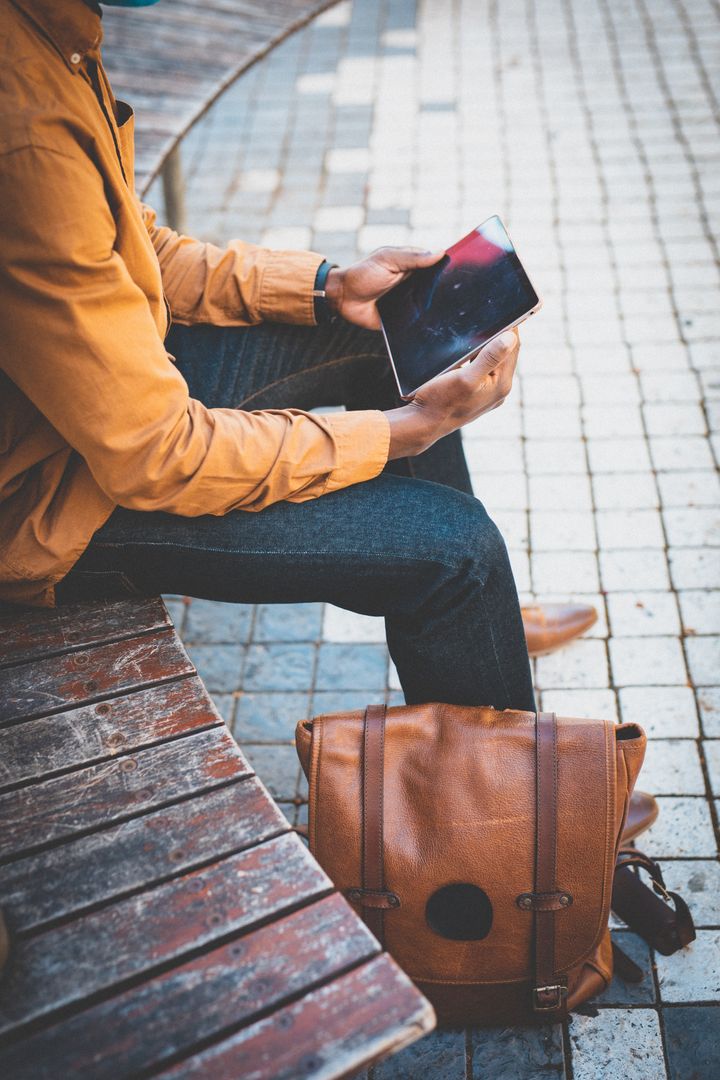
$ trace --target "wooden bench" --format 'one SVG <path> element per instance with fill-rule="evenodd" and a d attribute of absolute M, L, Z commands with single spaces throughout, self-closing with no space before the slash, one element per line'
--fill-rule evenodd
<path fill-rule="evenodd" d="M 103 602 L 0 619 L 0 904 L 11 936 L 10 959 L 0 982 L 0 1075 L 8 1080 L 113 1079 L 129 1075 L 272 1078 L 345 1077 L 420 1037 L 434 1026 L 432 1010 L 337 892 L 257 779 L 221 720 L 171 624 L 161 600 Z"/>
<path fill-rule="evenodd" d="M 141 197 L 161 170 L 167 219 L 172 227 L 182 231 L 184 215 L 183 185 L 177 144 L 227 87 L 270 50 L 337 0 L 165 0 L 150 12 L 103 8 L 103 58 L 116 96 L 130 102 L 136 111 L 135 138 L 135 183 Z"/>

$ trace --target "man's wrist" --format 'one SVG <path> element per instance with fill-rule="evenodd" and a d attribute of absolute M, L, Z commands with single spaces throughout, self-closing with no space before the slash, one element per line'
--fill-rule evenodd
<path fill-rule="evenodd" d="M 390 424 L 390 442 L 388 454 L 388 460 L 417 455 L 430 447 L 443 433 L 434 427 L 429 418 L 421 408 L 411 403 L 384 413 Z"/>
<path fill-rule="evenodd" d="M 344 284 L 344 271 L 339 267 L 334 264 L 330 269 L 325 281 L 325 286 L 326 300 L 330 309 L 334 315 L 339 313 L 343 298 Z"/>

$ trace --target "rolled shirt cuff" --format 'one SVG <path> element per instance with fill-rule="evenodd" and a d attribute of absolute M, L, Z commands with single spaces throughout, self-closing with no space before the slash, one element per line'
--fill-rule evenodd
<path fill-rule="evenodd" d="M 361 410 L 325 415 L 334 440 L 337 454 L 337 464 L 330 474 L 323 495 L 373 478 L 380 474 L 388 460 L 391 433 L 389 420 L 383 412 L 374 410 Z"/>
<path fill-rule="evenodd" d="M 316 325 L 313 292 L 317 272 L 324 259 L 323 255 L 307 251 L 282 250 L 269 252 L 263 272 L 260 294 L 259 313 L 262 320 L 307 325 Z"/>

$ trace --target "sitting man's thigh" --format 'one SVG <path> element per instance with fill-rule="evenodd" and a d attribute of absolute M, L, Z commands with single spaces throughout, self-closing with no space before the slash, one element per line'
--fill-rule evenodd
<path fill-rule="evenodd" d="M 174 593 L 234 602 L 329 602 L 369 614 L 403 613 L 418 605 L 418 589 L 432 588 L 432 582 L 461 571 L 481 584 L 506 555 L 502 539 L 480 503 L 471 496 L 439 484 L 384 474 L 374 479 L 302 504 L 280 502 L 258 513 L 235 511 L 221 517 L 182 518 L 171 514 L 116 510 L 60 587 L 59 602 L 102 594 L 103 576 L 108 575 L 108 585 L 142 595 Z"/>
<path fill-rule="evenodd" d="M 173 326 L 166 343 L 188 385 L 190 395 L 210 407 L 243 408 L 249 409 L 295 407 L 307 409 L 325 405 L 351 405 L 357 399 L 377 400 L 379 394 L 391 401 L 395 394 L 382 334 L 363 329 L 339 319 L 332 323 L 314 327 L 267 323 L 249 327 Z"/>

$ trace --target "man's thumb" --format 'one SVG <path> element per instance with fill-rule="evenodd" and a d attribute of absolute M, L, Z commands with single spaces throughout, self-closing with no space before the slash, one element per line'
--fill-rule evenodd
<path fill-rule="evenodd" d="M 483 347 L 472 362 L 474 366 L 482 370 L 482 374 L 488 374 L 510 355 L 516 343 L 516 336 L 513 331 L 507 330 L 492 340 Z"/>

